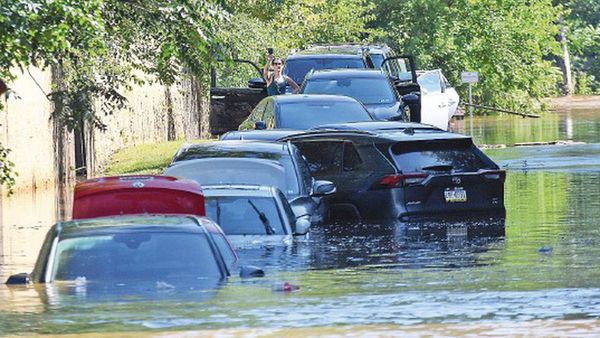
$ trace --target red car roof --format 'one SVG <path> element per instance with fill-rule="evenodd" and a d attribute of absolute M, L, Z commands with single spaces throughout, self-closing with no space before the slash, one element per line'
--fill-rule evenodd
<path fill-rule="evenodd" d="M 146 213 L 169 214 L 191 214 L 205 216 L 204 196 L 200 186 L 197 182 L 168 176 L 148 175 L 131 175 L 129 176 L 116 176 L 91 179 L 76 185 L 74 193 L 73 212 L 73 219 L 108 216 L 113 215 Z"/>
<path fill-rule="evenodd" d="M 75 189 L 75 193 L 78 197 L 82 197 L 93 194 L 100 193 L 104 193 L 108 191 L 125 189 L 130 188 L 138 188 L 170 189 L 202 194 L 202 190 L 200 186 L 196 181 L 176 178 L 172 176 L 150 175 L 125 175 L 121 176 L 114 176 L 95 178 L 87 180 L 76 185 Z"/>

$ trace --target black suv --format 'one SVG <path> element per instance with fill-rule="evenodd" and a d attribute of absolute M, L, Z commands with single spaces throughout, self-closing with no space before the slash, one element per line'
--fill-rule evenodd
<path fill-rule="evenodd" d="M 297 146 L 308 162 L 310 170 L 316 179 L 329 180 L 336 185 L 337 191 L 330 201 L 330 211 L 333 218 L 376 220 L 387 219 L 418 220 L 451 216 L 480 216 L 503 217 L 505 213 L 504 204 L 504 188 L 505 172 L 475 146 L 470 137 L 447 132 L 430 126 L 415 123 L 395 122 L 363 122 L 321 126 L 322 130 L 302 132 L 289 130 L 287 136 L 271 131 L 262 131 L 266 134 L 261 136 L 256 132 L 228 134 L 229 139 L 239 138 L 250 139 L 257 137 L 267 139 L 269 133 L 274 137 L 280 136 L 279 141 L 290 141 Z"/>

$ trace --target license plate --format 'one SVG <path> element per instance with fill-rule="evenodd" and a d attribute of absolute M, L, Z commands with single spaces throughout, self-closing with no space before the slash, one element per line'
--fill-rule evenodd
<path fill-rule="evenodd" d="M 467 194 L 465 189 L 461 187 L 455 187 L 453 188 L 446 188 L 444 192 L 445 201 L 449 203 L 462 202 L 466 202 L 467 200 Z"/>

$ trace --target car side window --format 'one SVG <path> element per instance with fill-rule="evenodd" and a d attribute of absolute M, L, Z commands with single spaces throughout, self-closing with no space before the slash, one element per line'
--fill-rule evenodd
<path fill-rule="evenodd" d="M 452 86 L 445 76 L 440 72 L 440 76 L 444 84 L 445 88 L 452 88 Z"/>
<path fill-rule="evenodd" d="M 239 128 L 239 130 L 253 130 L 255 127 L 255 122 L 260 120 L 261 122 L 264 111 L 266 105 L 269 100 L 265 99 L 261 101 L 260 101 L 251 112 L 247 119 L 242 122 Z"/>
<path fill-rule="evenodd" d="M 424 74 L 419 77 L 417 81 L 424 93 L 442 93 L 441 81 L 437 72 L 433 71 Z"/>
<path fill-rule="evenodd" d="M 253 122 L 261 120 L 264 112 L 265 107 L 267 104 L 268 100 L 262 100 L 262 101 L 258 103 L 258 104 L 252 111 L 250 115 L 250 118 Z"/>
<path fill-rule="evenodd" d="M 310 169 L 306 159 L 303 155 L 298 147 L 293 147 L 294 158 L 296 159 L 297 165 L 302 182 L 302 184 L 306 192 L 310 192 L 312 189 L 313 181 L 313 177 Z"/>
<path fill-rule="evenodd" d="M 316 175 L 320 175 L 335 174 L 340 172 L 342 167 L 343 151 L 343 142 L 337 141 L 326 141 L 322 142 L 304 142 L 297 145 L 306 159 L 311 172 Z"/>
<path fill-rule="evenodd" d="M 232 264 L 236 261 L 236 257 L 231 248 L 229 244 L 222 234 L 219 234 L 211 233 L 213 239 L 222 255 L 225 262 L 228 268 L 231 268 Z"/>
<path fill-rule="evenodd" d="M 271 129 L 275 128 L 274 115 L 274 104 L 273 100 L 268 100 L 267 104 L 266 104 L 262 120 L 266 123 L 267 127 L 267 129 Z"/>
<path fill-rule="evenodd" d="M 277 190 L 277 194 L 283 205 L 284 213 L 285 211 L 285 216 L 288 220 L 289 223 L 293 230 L 295 228 L 296 218 L 296 217 L 284 194 L 279 190 Z"/>
<path fill-rule="evenodd" d="M 358 169 L 362 163 L 362 161 L 357 150 L 352 142 L 346 141 L 348 142 L 344 142 L 343 165 L 343 171 L 348 172 L 353 171 Z"/>

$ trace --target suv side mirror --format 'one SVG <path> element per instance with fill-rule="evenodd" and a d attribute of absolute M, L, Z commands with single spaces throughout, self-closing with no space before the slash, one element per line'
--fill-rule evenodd
<path fill-rule="evenodd" d="M 296 220 L 294 235 L 304 235 L 308 232 L 311 225 L 310 221 L 305 217 L 301 217 Z"/>
<path fill-rule="evenodd" d="M 265 88 L 266 86 L 266 82 L 261 78 L 253 78 L 248 81 L 248 87 L 251 88 Z"/>
<path fill-rule="evenodd" d="M 336 188 L 334 184 L 332 182 L 324 180 L 318 180 L 314 182 L 313 187 L 313 191 L 312 196 L 317 197 L 324 196 L 332 194 L 336 192 Z"/>
<path fill-rule="evenodd" d="M 265 121 L 256 121 L 255 124 L 255 130 L 263 130 L 267 129 L 266 126 L 266 125 Z"/>
<path fill-rule="evenodd" d="M 255 266 L 248 265 L 246 266 L 242 266 L 240 269 L 240 277 L 243 278 L 247 278 L 262 277 L 266 276 L 264 270 L 260 268 Z"/>
<path fill-rule="evenodd" d="M 419 97 L 415 94 L 411 93 L 402 96 L 401 99 L 404 103 L 406 105 L 412 105 L 419 104 Z"/>
<path fill-rule="evenodd" d="M 20 274 L 11 275 L 6 282 L 7 285 L 28 284 L 30 281 L 29 274 L 27 273 L 18 273 Z"/>

